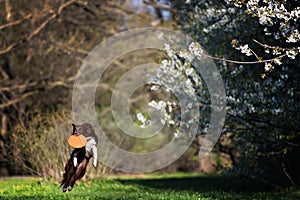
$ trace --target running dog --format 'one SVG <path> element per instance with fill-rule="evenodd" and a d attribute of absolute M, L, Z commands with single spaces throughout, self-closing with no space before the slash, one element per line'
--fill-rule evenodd
<path fill-rule="evenodd" d="M 85 146 L 86 147 L 79 148 L 75 148 L 72 153 L 70 157 L 70 158 L 65 166 L 65 172 L 63 175 L 63 179 L 60 186 L 60 187 L 64 193 L 66 190 L 71 191 L 76 181 L 84 176 L 88 162 L 93 156 L 93 166 L 96 167 L 97 165 L 97 149 L 98 139 L 92 126 L 90 123 L 83 123 L 85 124 L 78 125 L 72 124 L 73 128 L 73 132 L 72 135 L 82 135 L 86 137 L 87 138 L 87 142 Z"/>

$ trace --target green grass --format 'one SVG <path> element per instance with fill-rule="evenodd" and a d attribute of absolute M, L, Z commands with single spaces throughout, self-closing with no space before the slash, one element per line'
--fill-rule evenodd
<path fill-rule="evenodd" d="M 283 191 L 275 191 L 266 186 L 259 183 L 246 183 L 234 177 L 208 176 L 201 176 L 193 174 L 189 175 L 183 174 L 176 174 L 164 176 L 160 175 L 155 175 L 145 178 L 136 178 L 120 177 L 108 178 L 103 180 L 95 179 L 77 182 L 73 191 L 64 193 L 58 189 L 59 186 L 57 182 L 43 180 L 35 178 L 22 178 L 0 179 L 0 199 L 88 199 L 174 199 L 252 199 L 300 199 L 300 188 L 294 188 Z"/>

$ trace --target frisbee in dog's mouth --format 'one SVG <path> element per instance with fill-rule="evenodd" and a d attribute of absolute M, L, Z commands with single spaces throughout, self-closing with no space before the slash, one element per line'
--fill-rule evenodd
<path fill-rule="evenodd" d="M 81 135 L 71 135 L 68 140 L 68 144 L 73 148 L 81 148 L 85 146 L 87 142 L 87 140 L 85 136 Z"/>

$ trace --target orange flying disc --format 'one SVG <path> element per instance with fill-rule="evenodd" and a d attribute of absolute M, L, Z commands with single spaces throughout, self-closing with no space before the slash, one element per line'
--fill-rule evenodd
<path fill-rule="evenodd" d="M 73 148 L 81 148 L 85 146 L 87 142 L 87 140 L 85 136 L 81 135 L 71 135 L 68 140 L 68 144 Z"/>

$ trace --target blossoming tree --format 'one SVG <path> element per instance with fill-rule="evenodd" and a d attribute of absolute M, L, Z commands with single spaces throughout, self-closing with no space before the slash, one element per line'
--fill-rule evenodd
<path fill-rule="evenodd" d="M 229 133 L 229 137 L 234 144 L 228 148 L 234 160 L 234 171 L 249 177 L 254 177 L 280 184 L 297 184 L 300 180 L 300 176 L 297 172 L 297 155 L 300 151 L 300 128 L 299 124 L 300 108 L 298 103 L 300 98 L 299 83 L 299 58 L 300 48 L 299 44 L 300 38 L 299 30 L 300 6 L 298 1 L 257 0 L 195 1 L 188 1 L 173 0 L 171 5 L 178 10 L 179 27 L 190 35 L 201 44 L 210 55 L 206 55 L 215 60 L 223 77 L 224 83 L 227 90 L 227 118 L 223 133 Z M 195 44 L 191 44 L 189 49 L 185 52 L 173 52 L 167 45 L 165 49 L 170 59 L 163 60 L 156 74 L 150 79 L 149 83 L 154 84 L 153 89 L 157 88 L 158 83 L 165 82 L 166 90 L 174 90 L 181 84 L 191 92 L 197 94 L 198 101 L 209 99 L 199 74 L 194 71 L 190 58 L 202 52 L 200 45 L 195 48 Z M 170 115 L 172 109 L 167 109 L 171 104 L 164 102 L 156 102 L 149 105 L 154 107 L 154 104 L 166 113 L 166 119 L 174 126 L 177 122 Z M 169 84 L 170 77 L 180 76 L 178 84 Z M 199 132 L 205 133 L 205 125 L 199 127 Z M 219 144 L 218 149 L 227 148 Z M 181 59 L 185 62 L 176 62 Z"/>

